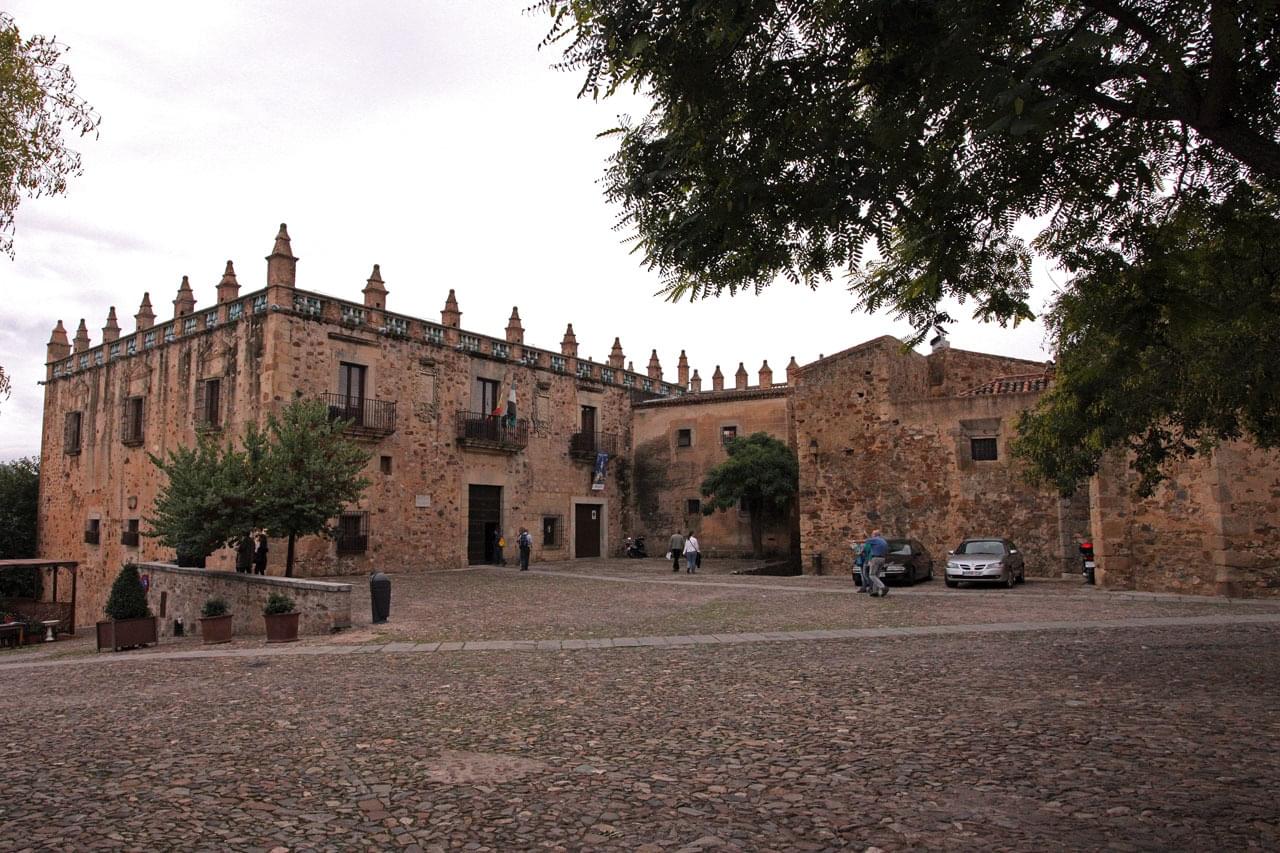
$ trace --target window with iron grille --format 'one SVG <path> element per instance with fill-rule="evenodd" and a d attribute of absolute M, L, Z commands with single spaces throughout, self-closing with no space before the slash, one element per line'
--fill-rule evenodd
<path fill-rule="evenodd" d="M 122 531 L 121 540 L 121 544 L 131 547 L 137 547 L 139 544 L 139 520 L 135 518 L 127 520 L 125 529 Z"/>
<path fill-rule="evenodd" d="M 208 379 L 197 382 L 195 414 L 197 429 L 218 429 L 221 425 L 221 394 L 220 379 Z"/>
<path fill-rule="evenodd" d="M 691 515 L 697 515 L 701 514 L 701 500 L 696 498 L 694 499 L 687 499 L 686 504 L 686 514 Z"/>
<path fill-rule="evenodd" d="M 998 456 L 997 451 L 997 439 L 994 437 L 984 437 L 980 438 L 971 438 L 971 459 L 974 461 L 992 461 L 997 460 Z"/>
<path fill-rule="evenodd" d="M 556 372 L 561 373 L 565 372 L 567 368 L 567 362 L 564 356 L 551 355 L 550 360 L 551 369 Z"/>
<path fill-rule="evenodd" d="M 66 413 L 64 420 L 64 454 L 75 455 L 81 453 L 82 411 Z"/>
<path fill-rule="evenodd" d="M 369 523 L 369 512 L 343 512 L 339 518 L 337 534 L 337 554 L 342 555 L 365 553 L 368 549 Z"/>
<path fill-rule="evenodd" d="M 692 429 L 677 429 L 676 443 L 677 447 L 691 447 L 692 443 Z"/>
<path fill-rule="evenodd" d="M 124 404 L 121 431 L 121 439 L 123 444 L 131 446 L 142 445 L 144 437 L 143 424 L 144 398 L 139 396 L 125 398 Z"/>
<path fill-rule="evenodd" d="M 731 441 L 737 438 L 738 430 L 737 425 L 721 426 L 721 440 L 723 444 L 727 444 Z"/>
<path fill-rule="evenodd" d="M 542 524 L 543 542 L 543 547 L 559 547 L 561 544 L 561 522 L 562 520 L 560 516 L 544 516 Z"/>
<path fill-rule="evenodd" d="M 96 545 L 100 543 L 100 519 L 96 518 L 91 518 L 86 521 L 86 525 L 84 535 L 84 543 Z"/>

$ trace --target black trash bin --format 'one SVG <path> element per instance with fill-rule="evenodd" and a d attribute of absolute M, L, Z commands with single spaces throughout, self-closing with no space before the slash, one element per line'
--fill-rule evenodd
<path fill-rule="evenodd" d="M 379 624 L 386 623 L 389 618 L 391 595 L 391 581 L 383 572 L 376 572 L 371 575 L 370 582 L 370 595 L 372 611 L 372 624 Z"/>

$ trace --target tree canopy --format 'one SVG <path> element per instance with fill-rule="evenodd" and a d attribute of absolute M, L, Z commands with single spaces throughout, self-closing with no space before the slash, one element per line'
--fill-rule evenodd
<path fill-rule="evenodd" d="M 611 131 L 619 142 L 603 182 L 649 266 L 663 274 L 665 293 L 673 300 L 757 291 L 780 278 L 815 287 L 843 269 L 861 309 L 887 308 L 914 324 L 917 343 L 935 326 L 951 322 L 944 300 L 969 304 L 978 319 L 1006 324 L 1029 320 L 1032 251 L 1057 264 L 1068 278 L 1047 319 L 1058 357 L 1058 389 L 1026 426 L 1023 450 L 1042 477 L 1061 484 L 1095 471 L 1101 451 L 1128 446 L 1143 460 L 1167 460 L 1240 432 L 1273 444 L 1280 413 L 1257 381 L 1275 375 L 1280 354 L 1265 342 L 1231 348 L 1260 367 L 1215 390 L 1208 371 L 1185 370 L 1166 376 L 1126 403 L 1123 428 L 1101 427 L 1082 449 L 1062 429 L 1066 409 L 1098 419 L 1097 392 L 1120 396 L 1129 373 L 1078 376 L 1133 355 L 1116 343 L 1159 340 L 1173 359 L 1192 360 L 1209 339 L 1220 340 L 1238 327 L 1238 319 L 1214 311 L 1252 297 L 1255 313 L 1277 320 L 1280 294 L 1264 253 L 1253 252 L 1252 278 L 1232 274 L 1192 287 L 1189 277 L 1204 274 L 1208 233 L 1239 245 L 1274 213 L 1280 172 L 1279 7 L 1272 2 L 1178 0 L 750 0 L 543 0 L 553 22 L 545 43 L 563 49 L 563 66 L 584 74 L 581 94 L 599 98 L 630 87 L 651 97 L 652 111 Z M 1126 305 L 1116 273 L 1144 291 L 1146 312 L 1104 310 Z M 1186 406 L 1209 401 L 1231 414 L 1198 423 Z M 1162 240 L 1187 248 L 1153 265 L 1150 253 Z M 1152 335 L 1160 324 L 1201 327 L 1202 335 Z M 1068 465 L 1043 466 L 1055 444 L 1073 448 Z M 1205 303 L 1198 297 L 1230 287 L 1243 288 Z M 1037 234 L 1029 244 L 1015 230 L 1030 226 Z"/>
<path fill-rule="evenodd" d="M 79 94 L 69 67 L 61 61 L 67 49 L 51 38 L 40 35 L 23 37 L 12 17 L 0 11 L 0 252 L 13 256 L 14 215 L 22 197 L 65 193 L 68 178 L 81 174 L 81 154 L 67 147 L 63 132 L 67 129 L 81 136 L 96 132 L 101 118 Z"/>
<path fill-rule="evenodd" d="M 784 516 L 798 488 L 799 467 L 795 454 L 788 445 L 764 432 L 758 432 L 745 437 L 734 438 L 724 445 L 729 458 L 708 472 L 701 485 L 701 491 L 706 499 L 701 510 L 705 515 L 742 506 L 748 512 L 752 539 L 753 557 L 763 555 L 763 531 L 766 523 Z"/>
<path fill-rule="evenodd" d="M 38 457 L 28 457 L 0 464 L 0 559 L 35 557 L 37 545 L 38 502 L 40 461 Z"/>

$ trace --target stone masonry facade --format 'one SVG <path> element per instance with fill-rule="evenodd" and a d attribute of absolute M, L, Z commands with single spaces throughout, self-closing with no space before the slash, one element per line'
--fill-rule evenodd
<path fill-rule="evenodd" d="M 42 441 L 39 554 L 81 561 L 80 623 L 97 619 L 116 569 L 125 560 L 168 560 L 174 555 L 144 535 L 161 477 L 149 460 L 208 434 L 228 441 L 295 398 L 323 399 L 370 453 L 366 496 L 334 522 L 338 536 L 300 541 L 297 568 L 303 576 L 444 569 L 493 560 L 496 531 L 507 537 L 506 560 L 515 560 L 515 531 L 529 527 L 537 561 L 617 555 L 626 535 L 645 534 L 652 554 L 661 554 L 672 531 L 695 530 L 709 554 L 739 555 L 750 550 L 750 519 L 740 510 L 701 516 L 699 486 L 707 471 L 725 458 L 724 441 L 763 430 L 794 447 L 800 466 L 800 495 L 791 518 L 770 523 L 763 542 L 770 554 L 798 556 L 805 571 L 847 572 L 850 541 L 873 529 L 920 539 L 939 561 L 965 535 L 1003 535 L 1022 546 L 1030 575 L 1077 571 L 1076 536 L 1095 537 L 1103 582 L 1113 586 L 1254 595 L 1280 595 L 1280 462 L 1276 454 L 1236 445 L 1180 469 L 1155 497 L 1139 500 L 1124 459 L 1113 460 L 1070 500 L 1030 487 L 1007 450 L 1017 419 L 1052 382 L 1051 365 L 950 348 L 941 335 L 927 356 L 884 336 L 803 366 L 792 360 L 779 383 L 766 362 L 752 381 L 741 363 L 729 384 L 717 365 L 708 390 L 681 352 L 675 382 L 666 380 L 656 350 L 638 373 L 617 340 L 604 363 L 581 358 L 571 324 L 556 350 L 527 345 L 517 308 L 501 338 L 465 330 L 456 294 L 450 290 L 438 323 L 394 313 L 377 264 L 355 302 L 297 288 L 297 259 L 283 224 L 267 261 L 266 287 L 243 293 L 230 260 L 217 287 L 217 304 L 198 309 L 185 276 L 174 300 L 172 318 L 160 321 L 145 294 L 130 332 L 123 332 L 113 307 L 95 346 L 82 319 L 72 339 L 59 321 L 49 342 Z M 210 558 L 209 568 L 230 569 L 235 559 L 226 549 Z M 284 543 L 272 542 L 270 573 L 282 571 Z M 602 453 L 607 461 L 602 490 L 592 473 Z"/>

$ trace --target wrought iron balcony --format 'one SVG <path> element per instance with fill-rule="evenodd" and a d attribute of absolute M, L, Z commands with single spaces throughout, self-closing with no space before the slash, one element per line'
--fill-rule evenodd
<path fill-rule="evenodd" d="M 475 413 L 463 410 L 457 412 L 457 440 L 463 447 L 512 453 L 521 451 L 528 446 L 529 424 L 528 419 L 510 419 L 504 416 Z"/>
<path fill-rule="evenodd" d="M 594 462 L 598 453 L 603 452 L 614 458 L 618 455 L 620 444 L 619 438 L 616 434 L 600 432 L 579 432 L 571 435 L 569 443 L 569 452 L 571 457 Z"/>
<path fill-rule="evenodd" d="M 348 420 L 347 431 L 360 435 L 373 436 L 383 436 L 396 432 L 396 402 L 384 401 L 332 393 L 325 394 L 330 420 Z"/>

